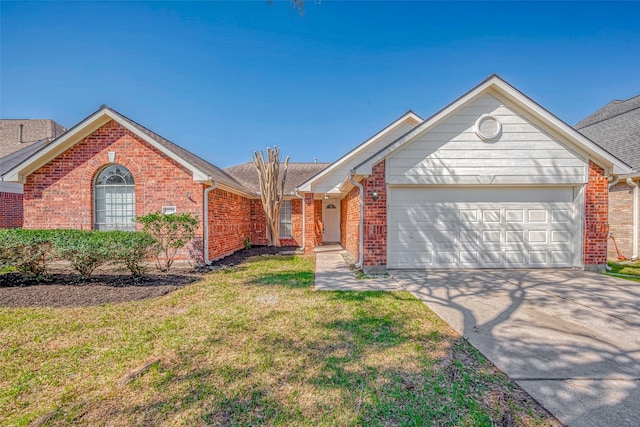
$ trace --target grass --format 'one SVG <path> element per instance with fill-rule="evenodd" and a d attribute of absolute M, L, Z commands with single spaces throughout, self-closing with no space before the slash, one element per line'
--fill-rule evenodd
<path fill-rule="evenodd" d="M 606 264 L 612 269 L 608 272 L 604 274 L 606 274 L 630 280 L 635 281 L 640 281 L 640 262 L 616 262 L 610 261 Z"/>
<path fill-rule="evenodd" d="M 536 409 L 536 405 L 423 304 L 406 292 L 313 292 L 313 259 L 306 257 L 258 257 L 232 269 L 211 273 L 202 281 L 159 298 L 116 305 L 62 309 L 44 308 L 0 309 L 0 425 L 24 426 L 35 421 L 48 425 L 271 425 L 275 426 L 362 425 L 487 425 L 500 422 L 508 410 L 518 425 L 550 425 L 555 421 Z"/>

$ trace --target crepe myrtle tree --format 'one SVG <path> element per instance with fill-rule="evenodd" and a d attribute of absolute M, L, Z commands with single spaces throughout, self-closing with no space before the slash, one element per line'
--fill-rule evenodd
<path fill-rule="evenodd" d="M 266 219 L 266 232 L 267 242 L 269 246 L 280 247 L 280 223 L 279 219 L 281 202 L 283 197 L 289 158 L 287 155 L 282 168 L 281 165 L 278 147 L 274 146 L 273 151 L 270 147 L 266 147 L 267 155 L 266 161 L 263 151 L 256 151 L 252 157 L 253 162 L 257 170 L 259 178 L 261 199 Z"/>

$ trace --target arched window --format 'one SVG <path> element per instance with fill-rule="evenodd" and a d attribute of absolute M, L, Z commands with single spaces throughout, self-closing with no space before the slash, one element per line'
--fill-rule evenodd
<path fill-rule="evenodd" d="M 128 169 L 121 165 L 117 164 L 113 164 L 103 169 L 97 176 L 94 185 L 94 229 L 99 230 L 135 230 L 135 187 L 133 177 Z"/>

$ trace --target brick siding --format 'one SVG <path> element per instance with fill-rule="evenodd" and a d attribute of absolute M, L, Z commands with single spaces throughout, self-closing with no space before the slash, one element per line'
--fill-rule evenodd
<path fill-rule="evenodd" d="M 23 195 L 18 193 L 0 192 L 0 228 L 20 228 L 23 224 Z"/>
<path fill-rule="evenodd" d="M 359 187 L 354 187 L 341 201 L 340 233 L 341 237 L 340 241 L 343 248 L 356 260 L 358 260 L 359 254 L 359 234 L 360 230 L 359 226 L 360 208 Z"/>
<path fill-rule="evenodd" d="M 251 199 L 251 218 L 250 233 L 252 245 L 267 245 L 266 230 L 266 216 L 260 199 Z M 279 243 L 283 246 L 302 246 L 302 199 L 292 199 L 292 238 L 281 238 Z"/>
<path fill-rule="evenodd" d="M 209 258 L 212 260 L 218 259 L 231 254 L 236 251 L 244 248 L 244 241 L 247 237 L 251 238 L 251 224 L 252 220 L 251 209 L 252 200 L 246 198 L 220 189 L 215 189 L 208 193 L 208 202 L 209 234 L 208 238 L 209 250 Z"/>
<path fill-rule="evenodd" d="M 586 268 L 593 266 L 605 266 L 607 258 L 608 218 L 608 180 L 605 174 L 604 169 L 589 160 L 589 180 L 585 187 L 584 233 L 583 261 Z"/>
<path fill-rule="evenodd" d="M 373 166 L 371 175 L 363 180 L 364 194 L 364 248 L 363 267 L 365 270 L 386 269 L 387 257 L 387 192 L 385 178 L 385 162 L 384 160 Z M 372 197 L 372 191 L 377 191 L 378 195 L 378 200 L 374 201 Z"/>
<path fill-rule="evenodd" d="M 34 229 L 68 228 L 93 229 L 93 185 L 95 177 L 100 170 L 109 164 L 108 153 L 113 150 L 116 154 L 115 162 L 129 169 L 135 181 L 135 212 L 137 216 L 161 210 L 162 206 L 176 206 L 178 213 L 192 213 L 202 220 L 203 185 L 192 180 L 192 173 L 115 122 L 110 121 L 44 166 L 28 176 L 24 188 L 24 227 Z M 200 226 L 190 251 L 179 254 L 178 259 L 197 258 L 197 251 L 202 252 L 202 226 Z"/>
<path fill-rule="evenodd" d="M 633 208 L 633 188 L 627 184 L 623 179 L 621 181 L 609 189 L 609 218 L 610 230 L 613 234 L 620 250 L 621 254 L 629 258 L 633 253 L 633 217 L 634 213 Z M 611 259 L 618 259 L 618 254 L 612 241 L 609 241 L 608 250 L 608 257 Z M 640 202 L 636 209 L 640 209 Z M 640 180 L 635 182 L 640 185 Z"/>
<path fill-rule="evenodd" d="M 322 244 L 322 229 L 321 225 L 322 207 L 322 202 L 314 200 L 314 193 L 304 195 L 305 211 L 305 240 L 304 245 L 306 254 L 313 254 L 315 247 Z"/>

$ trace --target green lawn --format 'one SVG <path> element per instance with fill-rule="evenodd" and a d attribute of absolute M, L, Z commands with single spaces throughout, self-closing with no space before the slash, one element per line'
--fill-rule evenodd
<path fill-rule="evenodd" d="M 611 269 L 607 274 L 635 281 L 640 281 L 640 262 L 617 262 L 609 261 L 608 265 Z"/>
<path fill-rule="evenodd" d="M 60 309 L 46 308 L 0 309 L 0 425 L 26 425 L 38 419 L 48 425 L 283 425 L 358 425 L 484 425 L 501 424 L 507 410 L 517 425 L 551 425 L 556 422 L 420 302 L 406 292 L 313 292 L 313 259 L 308 257 L 258 257 L 235 268 L 208 274 L 204 280 L 162 297 L 144 301 L 94 307 Z"/>

